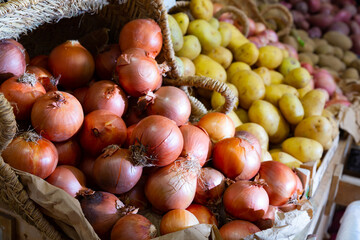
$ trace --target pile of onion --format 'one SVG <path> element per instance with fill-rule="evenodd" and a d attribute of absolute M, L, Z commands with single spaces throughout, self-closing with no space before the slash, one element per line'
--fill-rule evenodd
<path fill-rule="evenodd" d="M 12 104 L 14 113 L 17 120 L 26 120 L 30 119 L 31 110 L 35 102 L 39 97 L 43 96 L 46 92 L 42 84 L 36 79 L 34 74 L 26 73 L 20 77 L 13 77 L 7 80 L 1 84 L 1 91 L 4 95 L 7 100 Z"/>
<path fill-rule="evenodd" d="M 56 149 L 53 143 L 33 132 L 26 132 L 14 138 L 13 140 L 8 146 L 2 153 L 3 160 L 14 168 L 33 174 L 39 177 L 44 179 L 48 177 L 55 169 L 58 162 L 58 154 Z"/>

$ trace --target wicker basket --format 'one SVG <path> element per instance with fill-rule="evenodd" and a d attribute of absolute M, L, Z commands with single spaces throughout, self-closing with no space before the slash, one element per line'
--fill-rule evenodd
<path fill-rule="evenodd" d="M 230 89 L 223 83 L 210 79 L 198 77 L 193 77 L 181 79 L 173 51 L 167 19 L 167 12 L 161 0 L 133 0 L 125 2 L 121 0 L 13 0 L 5 2 L 0 0 L 0 39 L 9 38 L 18 39 L 25 47 L 31 56 L 42 54 L 48 54 L 52 48 L 69 39 L 76 39 L 83 40 L 85 44 L 91 42 L 91 52 L 97 52 L 97 47 L 109 42 L 117 42 L 120 30 L 124 24 L 133 19 L 140 18 L 152 18 L 160 25 L 164 39 L 162 51 L 157 61 L 165 60 L 170 67 L 167 77 L 173 79 L 165 79 L 164 83 L 179 86 L 191 86 L 202 87 L 220 92 L 226 99 L 226 103 L 220 111 L 227 112 L 233 109 L 235 98 Z M 36 227 L 43 235 L 50 239 L 67 239 L 61 229 L 53 223 L 52 219 L 44 216 L 39 207 L 30 199 L 27 191 L 16 173 L 0 156 L 0 199 L 25 220 Z M 6 99 L 0 94 L 0 151 L 6 148 L 13 138 L 17 128 L 12 108 Z M 195 98 L 190 97 L 192 104 L 193 115 L 199 116 L 205 113 L 197 108 Z"/>

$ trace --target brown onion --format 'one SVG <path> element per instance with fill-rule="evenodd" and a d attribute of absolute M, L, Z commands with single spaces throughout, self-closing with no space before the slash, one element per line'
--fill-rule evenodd
<path fill-rule="evenodd" d="M 79 165 L 79 169 L 85 174 L 88 186 L 94 186 L 95 184 L 95 178 L 93 174 L 93 166 L 95 162 L 96 158 L 90 155 L 86 154 L 85 153 Z"/>
<path fill-rule="evenodd" d="M 213 161 L 214 167 L 224 173 L 226 177 L 233 179 L 242 180 L 249 180 L 255 176 L 259 170 L 261 161 L 259 156 L 254 147 L 247 141 L 240 138 L 233 137 L 222 140 L 215 144 L 213 152 Z"/>
<path fill-rule="evenodd" d="M 199 222 L 195 216 L 190 212 L 186 210 L 182 209 L 176 209 L 171 211 L 170 211 L 164 215 L 161 221 L 160 226 L 160 231 L 162 235 L 182 230 L 198 224 L 199 224 Z"/>
<path fill-rule="evenodd" d="M 80 146 L 77 141 L 73 138 L 69 140 L 64 142 L 54 143 L 54 144 L 57 149 L 59 158 L 58 164 L 61 165 L 69 165 L 76 166 L 80 162 L 81 156 L 81 150 Z"/>
<path fill-rule="evenodd" d="M 140 121 L 134 129 L 131 138 L 131 144 L 135 144 L 131 147 L 133 159 L 143 165 L 152 164 L 158 166 L 165 166 L 175 161 L 179 156 L 183 147 L 183 138 L 180 130 L 176 124 L 171 120 L 165 117 L 157 115 L 151 115 Z"/>
<path fill-rule="evenodd" d="M 93 75 L 95 67 L 94 59 L 88 50 L 83 47 L 77 40 L 70 40 L 54 48 L 51 52 L 49 56 L 49 67 L 51 71 L 55 77 L 60 77 L 59 84 L 60 85 L 67 89 L 75 89 L 86 85 L 91 79 Z"/>
<path fill-rule="evenodd" d="M 188 124 L 180 127 L 180 130 L 183 136 L 184 141 L 184 145 L 180 156 L 181 156 L 190 160 L 195 160 L 199 161 L 200 165 L 203 166 L 211 153 L 211 142 L 207 132 L 203 129 L 197 126 Z"/>
<path fill-rule="evenodd" d="M 131 161 L 130 153 L 128 149 L 122 149 L 115 145 L 110 145 L 103 150 L 103 154 L 100 155 L 96 160 L 93 167 L 93 173 L 96 182 L 98 186 L 102 189 L 115 194 L 121 194 L 126 192 L 133 188 L 139 180 L 141 176 L 142 172 L 142 166 L 134 166 Z"/>
<path fill-rule="evenodd" d="M 131 135 L 133 131 L 137 124 L 134 124 L 130 126 L 127 129 L 127 136 L 125 141 L 123 145 L 124 148 L 129 148 L 131 140 Z"/>
<path fill-rule="evenodd" d="M 30 64 L 28 65 L 36 66 L 46 69 L 48 72 L 49 70 L 48 61 L 49 57 L 46 55 L 40 55 L 36 56 L 30 60 Z"/>
<path fill-rule="evenodd" d="M 89 88 L 90 87 L 81 87 L 83 88 L 78 88 L 73 91 L 73 96 L 77 98 L 77 100 L 81 103 L 82 107 L 84 104 L 84 100 L 86 95 Z"/>
<path fill-rule="evenodd" d="M 57 79 L 53 78 L 53 76 L 45 69 L 41 67 L 28 65 L 26 68 L 26 72 L 31 74 L 35 74 L 36 79 L 43 85 L 47 93 L 49 91 L 54 91 L 58 90 L 57 87 Z"/>
<path fill-rule="evenodd" d="M 39 177 L 44 179 L 50 175 L 55 169 L 58 162 L 58 156 L 57 151 L 54 145 L 49 141 L 45 139 L 33 132 L 26 132 L 14 138 L 4 151 L 3 150 L 2 156 L 5 162 L 9 164 L 12 167 L 35 175 Z"/>
<path fill-rule="evenodd" d="M 255 223 L 261 230 L 264 230 L 273 227 L 274 224 L 276 211 L 277 207 L 275 207 L 271 205 L 270 204 L 267 212 L 266 212 L 262 218 L 258 219 Z"/>
<path fill-rule="evenodd" d="M 63 165 L 56 167 L 56 168 L 52 174 L 46 179 L 46 181 L 55 186 L 62 189 L 66 192 L 73 197 L 76 197 L 77 193 L 78 193 L 82 190 L 85 191 L 88 189 L 85 187 L 86 183 L 86 179 L 84 174 L 80 170 L 75 167 L 67 165 Z"/>
<path fill-rule="evenodd" d="M 150 57 L 154 58 L 160 53 L 163 41 L 162 36 L 161 30 L 158 24 L 154 20 L 150 19 L 137 19 L 127 23 L 122 29 L 119 36 L 119 41 L 120 47 L 122 51 L 133 48 L 141 48 L 148 52 Z"/>
<path fill-rule="evenodd" d="M 197 125 L 201 127 L 206 130 L 206 131 L 209 135 L 210 139 L 215 143 L 223 139 L 233 137 L 235 133 L 235 127 L 233 122 L 230 117 L 222 113 L 216 112 L 210 112 L 203 116 L 199 121 Z"/>
<path fill-rule="evenodd" d="M 133 50 L 135 49 L 130 49 L 123 52 L 121 56 L 118 58 L 117 63 L 116 69 L 119 77 L 119 83 L 124 90 L 130 95 L 134 97 L 139 97 L 153 91 L 158 88 L 162 81 L 162 77 L 161 72 L 156 62 L 153 58 L 146 56 L 145 51 L 141 49 Z"/>
<path fill-rule="evenodd" d="M 191 165 L 187 169 L 186 165 L 186 161 L 182 160 L 178 160 L 167 166 L 159 169 L 150 175 L 146 183 L 145 190 L 145 194 L 150 203 L 159 211 L 164 212 L 174 209 L 186 209 L 190 205 L 194 198 L 196 190 L 197 173 L 195 169 Z"/>
<path fill-rule="evenodd" d="M 101 80 L 103 81 L 96 82 L 89 88 L 85 96 L 83 106 L 86 114 L 99 109 L 107 110 L 121 117 L 126 110 L 127 106 L 127 97 L 123 91 L 118 85 L 113 82 L 106 80 Z"/>
<path fill-rule="evenodd" d="M 118 220 L 124 215 L 133 214 L 137 213 L 137 210 L 132 207 L 126 206 L 114 195 L 110 193 L 98 191 L 97 192 L 85 193 L 79 196 L 78 196 L 80 203 L 81 207 L 86 218 L 99 236 L 101 238 L 107 238 L 112 228 Z"/>
<path fill-rule="evenodd" d="M 261 162 L 261 166 L 259 171 L 260 179 L 264 179 L 267 185 L 263 187 L 269 195 L 270 204 L 276 206 L 280 206 L 288 202 L 290 198 L 294 193 L 296 189 L 296 176 L 291 169 L 284 164 L 279 162 L 273 161 Z"/>
<path fill-rule="evenodd" d="M 219 231 L 223 240 L 235 240 L 242 239 L 249 235 L 253 234 L 260 231 L 260 229 L 255 225 L 254 224 L 247 221 L 239 220 L 235 220 L 233 221 L 228 223 L 222 226 Z"/>
<path fill-rule="evenodd" d="M 249 144 L 253 146 L 258 154 L 259 154 L 260 160 L 262 156 L 262 151 L 260 143 L 256 136 L 251 133 L 247 131 L 236 131 L 234 136 L 245 140 L 249 142 Z"/>
<path fill-rule="evenodd" d="M 166 87 L 161 87 L 153 94 L 149 94 L 143 98 L 150 104 L 147 107 L 147 115 L 161 115 L 166 117 L 176 122 L 177 125 L 180 126 L 188 122 L 191 112 L 191 107 L 190 102 L 185 92 L 180 89 L 176 87 L 170 86 L 164 86 Z"/>
<path fill-rule="evenodd" d="M 259 184 L 254 182 L 248 181 L 238 181 L 233 184 L 227 188 L 224 194 L 223 201 L 226 210 L 230 215 L 240 219 L 251 221 L 255 221 L 259 219 L 264 216 L 268 209 L 269 205 L 269 198 L 266 192 L 263 187 Z"/>
<path fill-rule="evenodd" d="M 0 40 L 0 82 L 2 82 L 12 77 L 19 77 L 24 74 L 26 66 L 25 56 L 20 48 L 8 39 L 3 39 L 5 40 Z"/>
<path fill-rule="evenodd" d="M 195 195 L 194 202 L 205 205 L 212 205 L 217 203 L 220 201 L 225 190 L 225 178 L 223 174 L 215 169 L 209 167 L 201 168 L 201 172 L 197 182 L 196 194 Z"/>
<path fill-rule="evenodd" d="M 80 133 L 80 143 L 83 149 L 84 149 L 90 154 L 94 156 L 98 156 L 105 147 L 112 144 L 122 145 L 126 138 L 126 126 L 123 120 L 118 116 L 107 110 L 97 110 L 92 112 L 85 116 L 84 123 L 82 129 Z"/>
<path fill-rule="evenodd" d="M 81 105 L 77 99 L 69 93 L 57 91 L 51 91 L 39 98 L 37 100 L 33 106 L 31 114 L 31 122 L 36 131 L 49 140 L 56 142 L 60 142 L 68 140 L 77 133 L 83 123 L 84 117 L 83 111 Z"/>
<path fill-rule="evenodd" d="M 218 223 L 213 213 L 206 207 L 202 205 L 196 204 L 192 204 L 185 210 L 187 210 L 195 215 L 195 216 L 198 220 L 200 224 L 212 224 L 218 226 Z"/>
<path fill-rule="evenodd" d="M 144 118 L 146 117 L 146 113 L 142 107 L 138 105 L 137 100 L 138 102 L 138 98 L 136 98 L 130 97 L 128 101 L 128 108 L 127 112 L 123 118 L 126 123 L 127 127 L 128 126 L 136 124 Z"/>
<path fill-rule="evenodd" d="M 28 74 L 26 73 L 19 78 L 13 77 L 7 80 L 1 84 L 1 91 L 5 97 L 10 103 L 12 105 L 16 120 L 29 120 L 30 118 L 32 108 L 35 102 L 39 97 L 43 96 L 46 92 L 42 84 L 37 81 L 34 74 Z"/>
<path fill-rule="evenodd" d="M 113 44 L 108 46 L 102 51 L 98 54 L 95 60 L 95 67 L 96 73 L 99 78 L 103 80 L 108 80 L 112 79 L 113 73 L 115 69 L 116 65 L 117 58 L 119 57 L 121 53 L 120 48 L 118 44 Z"/>
<path fill-rule="evenodd" d="M 147 178 L 144 174 L 142 176 L 136 185 L 129 191 L 119 196 L 120 200 L 126 205 L 130 205 L 140 209 L 139 210 L 139 211 L 144 210 L 148 207 L 149 203 L 145 195 L 145 185 Z"/>
<path fill-rule="evenodd" d="M 149 240 L 157 236 L 157 232 L 156 228 L 148 219 L 141 215 L 136 214 L 132 214 L 123 217 L 118 220 L 112 229 L 111 234 L 111 240 L 129 240 L 133 239 L 140 240 Z"/>

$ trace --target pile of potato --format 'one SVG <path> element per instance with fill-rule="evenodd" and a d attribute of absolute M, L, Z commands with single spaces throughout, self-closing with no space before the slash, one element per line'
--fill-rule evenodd
<path fill-rule="evenodd" d="M 196 75 L 209 77 L 226 83 L 238 97 L 237 107 L 229 114 L 235 125 L 237 131 L 243 130 L 254 134 L 258 139 L 261 145 L 263 153 L 262 160 L 273 160 L 282 162 L 291 167 L 298 167 L 303 163 L 313 161 L 320 161 L 324 150 L 329 149 L 333 140 L 338 134 L 338 127 L 331 113 L 324 109 L 325 104 L 329 97 L 326 91 L 315 89 L 312 77 L 306 69 L 301 67 L 300 63 L 297 59 L 290 57 L 288 50 L 269 45 L 258 48 L 251 42 L 233 25 L 227 22 L 220 22 L 213 17 L 213 8 L 210 0 L 192 0 L 190 6 L 191 13 L 195 20 L 191 21 L 185 12 L 180 12 L 169 16 L 169 20 L 175 52 L 180 59 L 186 76 Z M 224 99 L 218 92 L 207 92 L 202 90 L 197 92 L 197 97 L 214 109 L 225 103 Z"/>
<path fill-rule="evenodd" d="M 303 30 L 296 30 L 293 34 L 297 37 L 291 36 L 287 36 L 282 39 L 283 42 L 291 45 L 299 51 L 299 60 L 310 64 L 316 66 L 327 69 L 333 76 L 345 79 L 349 78 L 358 80 L 359 76 L 360 67 L 357 67 L 354 63 L 357 59 L 357 55 L 351 51 L 352 43 L 351 39 L 347 36 L 341 33 L 334 31 L 330 31 L 324 34 L 322 38 L 310 38 L 307 32 Z M 304 42 L 300 44 L 296 37 Z"/>

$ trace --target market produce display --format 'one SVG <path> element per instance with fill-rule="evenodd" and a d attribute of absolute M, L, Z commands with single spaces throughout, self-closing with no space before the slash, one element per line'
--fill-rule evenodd
<path fill-rule="evenodd" d="M 333 115 L 324 108 L 335 103 L 350 104 L 337 87 L 337 74 L 318 67 L 327 67 L 341 72 L 339 76 L 357 74 L 357 69 L 349 68 L 356 57 L 351 51 L 351 40 L 337 41 L 339 34 L 331 29 L 322 39 L 314 40 L 303 31 L 295 30 L 292 35 L 279 38 L 275 31 L 267 29 L 265 25 L 235 13 L 215 14 L 225 6 L 206 0 L 191 0 L 186 11 L 170 11 L 168 17 L 171 39 L 182 77 L 200 76 L 210 78 L 226 84 L 237 98 L 235 108 L 228 114 L 217 112 L 225 103 L 225 97 L 216 91 L 194 88 L 189 93 L 168 84 L 166 73 L 170 70 L 166 63 L 158 62 L 163 43 L 162 28 L 152 19 L 138 19 L 130 21 L 121 28 L 118 42 L 105 46 L 94 56 L 78 40 L 69 40 L 59 45 L 46 55 L 28 57 L 25 48 L 19 43 L 11 39 L 0 40 L 0 91 L 11 104 L 20 130 L 18 135 L 3 152 L 4 161 L 14 168 L 34 174 L 79 200 L 84 215 L 101 239 L 147 239 L 189 228 L 200 223 L 212 224 L 218 227 L 224 240 L 238 239 L 272 227 L 275 219 L 275 212 L 292 211 L 301 198 L 306 198 L 305 186 L 293 169 L 307 163 L 320 165 L 325 152 L 329 150 L 339 131 Z M 196 98 L 211 111 L 201 116 L 191 117 L 192 105 L 187 94 Z M 162 217 L 158 227 L 144 213 Z"/>

